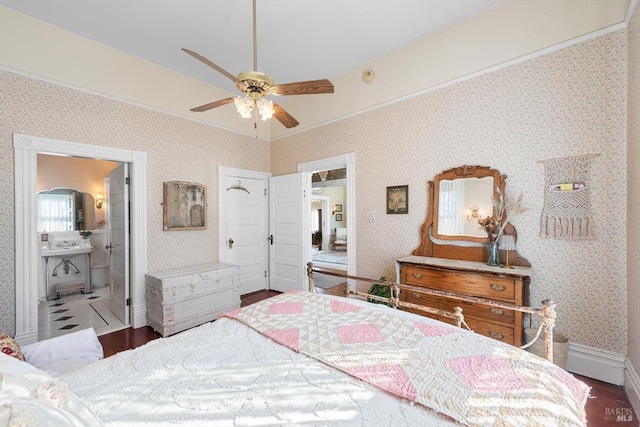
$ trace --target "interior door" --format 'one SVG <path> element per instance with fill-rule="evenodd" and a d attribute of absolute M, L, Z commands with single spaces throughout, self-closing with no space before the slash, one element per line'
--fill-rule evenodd
<path fill-rule="evenodd" d="M 124 163 L 109 173 L 109 202 L 108 224 L 110 228 L 110 241 L 108 245 L 110 252 L 110 276 L 111 280 L 110 293 L 110 309 L 115 316 L 125 324 L 129 324 L 129 311 L 128 302 L 130 293 L 129 284 L 129 198 L 127 178 L 128 174 L 128 164 Z"/>
<path fill-rule="evenodd" d="M 226 262 L 232 263 L 240 266 L 240 291 L 242 295 L 268 288 L 267 268 L 268 264 L 268 231 L 267 208 L 268 204 L 267 187 L 268 179 L 242 177 L 238 176 L 227 175 L 225 189 L 226 203 L 226 236 L 222 236 L 225 243 L 223 258 Z"/>
<path fill-rule="evenodd" d="M 306 249 L 310 244 L 310 236 L 303 227 L 307 206 L 304 202 L 305 198 L 304 185 L 304 173 L 270 177 L 270 214 L 269 218 L 271 238 L 270 253 L 270 289 L 283 292 L 291 290 L 307 290 L 305 258 Z"/>

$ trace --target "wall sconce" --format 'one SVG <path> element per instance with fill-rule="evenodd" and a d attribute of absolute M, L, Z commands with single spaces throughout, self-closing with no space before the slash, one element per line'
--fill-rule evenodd
<path fill-rule="evenodd" d="M 101 193 L 97 193 L 95 199 L 96 208 L 99 209 L 101 209 L 103 204 L 103 194 Z"/>
<path fill-rule="evenodd" d="M 331 213 L 333 215 L 335 214 L 336 210 L 336 206 L 334 206 L 336 205 L 332 206 Z"/>
<path fill-rule="evenodd" d="M 467 213 L 467 221 L 471 221 L 474 219 L 478 220 L 481 216 L 480 208 L 476 207 L 477 208 L 470 208 Z"/>

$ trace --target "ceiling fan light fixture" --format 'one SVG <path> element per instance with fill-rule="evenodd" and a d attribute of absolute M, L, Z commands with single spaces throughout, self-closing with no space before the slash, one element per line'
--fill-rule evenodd
<path fill-rule="evenodd" d="M 234 103 L 236 107 L 237 111 L 241 116 L 243 118 L 252 118 L 252 113 L 254 101 L 248 96 L 242 97 L 237 95 L 234 99 Z"/>
<path fill-rule="evenodd" d="M 257 71 L 257 42 L 256 19 L 256 0 L 253 0 L 253 71 L 245 71 L 235 76 L 201 55 L 186 48 L 181 48 L 184 52 L 217 71 L 235 83 L 237 87 L 244 95 L 226 98 L 190 109 L 194 112 L 204 112 L 233 102 L 242 118 L 252 118 L 253 108 L 257 107 L 256 119 L 259 112 L 262 121 L 266 121 L 273 117 L 288 129 L 298 126 L 299 122 L 286 111 L 281 105 L 275 104 L 266 98 L 266 96 L 325 94 L 334 92 L 333 84 L 327 79 L 296 82 L 276 85 L 271 77 L 264 73 Z M 255 128 L 258 123 L 253 123 Z"/>
<path fill-rule="evenodd" d="M 269 100 L 265 98 L 259 98 L 257 102 L 257 107 L 258 111 L 261 116 L 261 121 L 266 121 L 273 117 L 274 112 L 273 101 Z"/>

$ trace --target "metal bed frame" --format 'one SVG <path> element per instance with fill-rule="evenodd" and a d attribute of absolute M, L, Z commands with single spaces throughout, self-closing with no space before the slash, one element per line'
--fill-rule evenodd
<path fill-rule="evenodd" d="M 456 306 L 453 312 L 400 301 L 400 293 L 404 291 L 413 291 L 448 298 L 453 300 L 469 302 L 528 314 L 539 317 L 540 321 L 536 334 L 530 342 L 519 347 L 525 349 L 531 346 L 540 336 L 544 328 L 544 354 L 546 359 L 553 362 L 553 329 L 555 325 L 556 314 L 555 309 L 556 303 L 548 299 L 541 301 L 542 308 L 535 308 L 475 297 L 462 295 L 449 292 L 423 288 L 406 284 L 386 283 L 379 280 L 374 280 L 321 269 L 314 268 L 310 261 L 307 265 L 308 286 L 310 292 L 317 292 L 314 283 L 313 273 L 323 274 L 343 278 L 347 280 L 354 280 L 387 286 L 390 288 L 390 297 L 383 297 L 352 289 L 346 284 L 344 297 L 354 296 L 387 304 L 394 309 L 411 309 L 421 313 L 438 315 L 454 320 L 457 327 L 464 327 L 471 330 L 465 322 L 461 307 Z"/>

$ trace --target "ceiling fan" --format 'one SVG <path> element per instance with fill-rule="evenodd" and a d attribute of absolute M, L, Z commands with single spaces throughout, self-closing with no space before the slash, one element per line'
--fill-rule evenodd
<path fill-rule="evenodd" d="M 236 77 L 203 56 L 184 47 L 182 50 L 220 73 L 233 81 L 244 96 L 239 96 L 226 98 L 193 108 L 191 111 L 202 112 L 234 102 L 237 110 L 243 118 L 251 118 L 255 106 L 264 122 L 273 116 L 287 128 L 293 128 L 300 123 L 279 105 L 266 98 L 269 95 L 297 95 L 334 93 L 333 83 L 326 79 L 280 84 L 275 84 L 271 77 L 264 73 L 257 71 L 257 46 L 256 23 L 256 0 L 253 0 L 253 54 L 254 70 L 242 72 Z"/>

